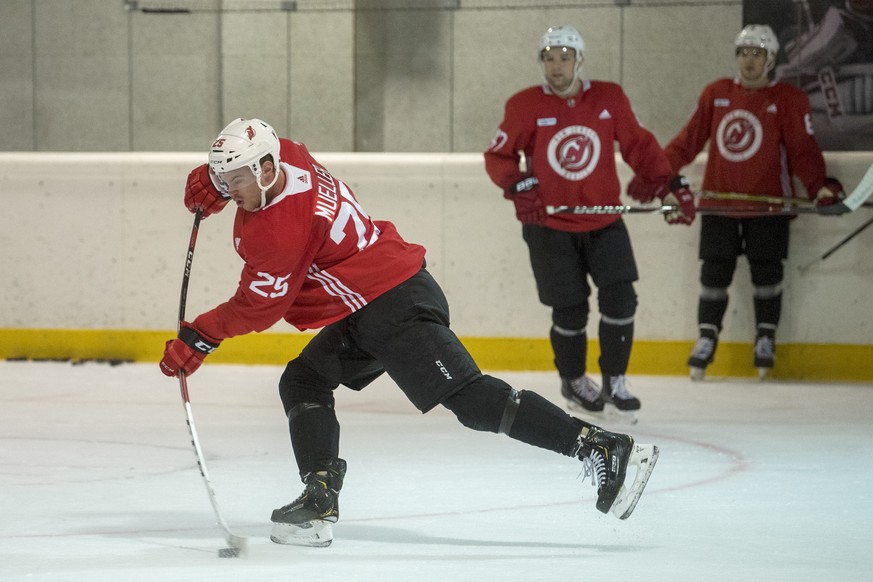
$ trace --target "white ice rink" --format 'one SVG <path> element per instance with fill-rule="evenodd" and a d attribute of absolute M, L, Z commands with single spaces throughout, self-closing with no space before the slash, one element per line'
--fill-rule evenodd
<path fill-rule="evenodd" d="M 338 414 L 342 427 L 341 454 L 349 465 L 331 548 L 304 548 L 275 545 L 268 540 L 271 510 L 292 500 L 301 490 L 275 385 L 282 368 L 206 365 L 189 381 L 194 417 L 217 496 L 231 528 L 250 538 L 247 558 L 219 559 L 216 552 L 224 546 L 191 448 L 177 381 L 160 376 L 156 364 L 125 365 L 0 362 L 0 581 L 149 581 L 511 581 L 846 581 L 873 580 L 873 387 L 727 380 L 692 383 L 684 378 L 634 377 L 631 387 L 645 403 L 639 424 L 623 430 L 661 447 L 660 461 L 633 517 L 623 522 L 594 510 L 595 489 L 579 476 L 582 463 L 499 436 L 466 430 L 441 408 L 422 417 L 385 376 L 361 393 L 338 390 Z M 553 373 L 503 373 L 499 377 L 562 403 Z"/>

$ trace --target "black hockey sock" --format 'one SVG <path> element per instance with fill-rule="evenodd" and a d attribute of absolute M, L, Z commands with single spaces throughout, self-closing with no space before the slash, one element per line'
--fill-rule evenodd
<path fill-rule="evenodd" d="M 535 392 L 521 390 L 519 394 L 519 407 L 512 425 L 507 435 L 519 441 L 566 455 L 572 457 L 577 447 L 577 442 L 581 429 L 592 425 L 569 415 L 561 409 Z"/>
<path fill-rule="evenodd" d="M 561 378 L 573 379 L 581 377 L 586 372 L 587 344 L 587 333 L 583 330 L 567 330 L 557 329 L 553 326 L 550 332 L 550 338 L 555 358 L 554 362 Z"/>
<path fill-rule="evenodd" d="M 621 375 L 626 372 L 632 348 L 634 332 L 634 322 L 622 325 L 607 323 L 601 320 L 599 327 L 599 338 L 601 353 L 599 360 L 600 368 L 604 375 Z"/>
<path fill-rule="evenodd" d="M 288 415 L 289 428 L 292 446 L 301 477 L 313 472 L 319 471 L 331 466 L 338 459 L 340 427 L 334 409 L 320 404 L 308 403 L 301 403 L 292 407 Z"/>
<path fill-rule="evenodd" d="M 728 298 L 726 297 L 723 299 L 708 299 L 700 298 L 698 305 L 698 315 L 697 317 L 699 326 L 703 325 L 721 332 L 723 319 L 725 313 L 728 305 Z"/>
<path fill-rule="evenodd" d="M 763 298 L 755 296 L 753 301 L 758 336 L 762 334 L 761 327 L 771 331 L 766 335 L 773 335 L 778 325 L 780 319 L 782 302 L 782 296 L 781 293 L 774 297 Z"/>

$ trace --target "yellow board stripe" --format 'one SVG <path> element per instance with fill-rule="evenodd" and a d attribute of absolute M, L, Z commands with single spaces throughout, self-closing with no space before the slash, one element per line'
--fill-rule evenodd
<path fill-rule="evenodd" d="M 0 329 L 0 359 L 123 360 L 142 362 L 157 362 L 162 355 L 164 343 L 176 335 L 173 331 L 30 329 Z M 776 366 L 769 376 L 775 379 L 823 381 L 873 382 L 873 345 L 837 344 L 778 344 Z M 538 371 L 554 370 L 552 350 L 547 338 L 466 337 L 461 339 L 481 368 L 489 370 Z M 227 339 L 208 361 L 219 363 L 283 365 L 296 356 L 311 338 L 311 334 L 262 333 Z M 688 374 L 686 363 L 693 341 L 665 341 L 635 340 L 629 374 L 684 376 Z M 710 377 L 756 377 L 757 373 L 752 364 L 752 344 L 720 342 L 717 357 L 707 372 Z M 597 372 L 598 344 L 596 339 L 589 342 L 588 369 Z"/>

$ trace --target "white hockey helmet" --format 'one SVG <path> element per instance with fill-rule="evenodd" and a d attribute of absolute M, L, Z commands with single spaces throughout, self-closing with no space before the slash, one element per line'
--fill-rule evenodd
<path fill-rule="evenodd" d="M 225 190 L 227 186 L 222 178 L 223 174 L 245 167 L 250 169 L 261 191 L 261 209 L 266 203 L 266 191 L 275 184 L 279 176 L 278 165 L 280 158 L 280 146 L 279 139 L 274 129 L 268 124 L 258 119 L 238 118 L 226 126 L 215 139 L 209 151 L 209 166 L 219 178 Z M 277 169 L 271 182 L 265 185 L 261 183 L 262 169 L 261 160 L 270 154 L 273 164 Z"/>
<path fill-rule="evenodd" d="M 545 50 L 549 50 L 553 47 L 564 47 L 574 49 L 577 63 L 583 61 L 584 42 L 579 32 L 573 26 L 557 26 L 549 28 L 540 39 L 538 57 L 541 61 Z"/>
<path fill-rule="evenodd" d="M 766 49 L 768 54 L 767 63 L 767 70 L 772 69 L 775 64 L 779 47 L 779 43 L 777 37 L 769 25 L 750 24 L 744 27 L 737 35 L 734 42 L 735 50 L 745 47 L 753 47 Z"/>

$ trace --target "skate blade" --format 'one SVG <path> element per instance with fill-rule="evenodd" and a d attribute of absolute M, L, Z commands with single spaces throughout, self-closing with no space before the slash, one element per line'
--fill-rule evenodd
<path fill-rule="evenodd" d="M 758 368 L 757 371 L 758 371 L 758 375 L 760 380 L 764 380 L 766 379 L 771 368 Z"/>
<path fill-rule="evenodd" d="M 690 367 L 690 379 L 693 381 L 704 381 L 706 373 L 706 368 Z"/>
<path fill-rule="evenodd" d="M 623 520 L 628 518 L 634 510 L 643 492 L 656 464 L 659 454 L 659 449 L 656 445 L 635 444 L 627 466 L 633 466 L 637 469 L 634 480 L 629 489 L 622 486 L 617 497 L 610 510 L 617 517 Z"/>
<path fill-rule="evenodd" d="M 291 524 L 275 523 L 271 532 L 270 538 L 274 543 L 288 545 L 292 545 L 312 547 L 328 547 L 332 542 L 332 528 L 330 522 L 319 520 L 315 520 L 306 524 L 296 525 Z"/>

